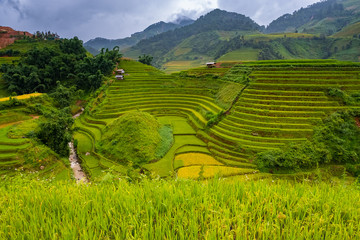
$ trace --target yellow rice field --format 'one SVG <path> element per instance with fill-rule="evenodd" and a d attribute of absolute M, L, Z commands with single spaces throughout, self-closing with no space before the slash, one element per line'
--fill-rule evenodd
<path fill-rule="evenodd" d="M 201 169 L 201 166 L 192 166 L 188 167 L 184 167 L 179 169 L 177 173 L 177 175 L 179 178 L 192 179 L 197 179 L 199 178 L 199 174 Z"/>
<path fill-rule="evenodd" d="M 251 169 L 247 169 L 231 167 L 223 166 L 190 166 L 188 167 L 184 167 L 179 169 L 177 175 L 179 178 L 194 179 L 198 179 L 200 176 L 201 168 L 203 168 L 203 170 L 201 174 L 203 178 L 212 178 L 216 176 L 226 177 L 231 176 L 240 175 L 253 174 L 258 172 L 258 171 Z"/>
<path fill-rule="evenodd" d="M 10 97 L 0 98 L 0 102 L 7 101 L 11 100 L 9 99 L 11 98 L 15 98 L 19 100 L 31 98 L 29 97 L 37 97 L 42 95 L 42 93 L 33 93 L 31 94 L 26 94 L 18 96 Z"/>
<path fill-rule="evenodd" d="M 183 166 L 202 165 L 224 165 L 216 160 L 216 159 L 209 155 L 201 153 L 186 153 L 184 154 L 180 154 L 175 157 L 175 161 L 181 161 L 183 162 Z"/>
<path fill-rule="evenodd" d="M 246 169 L 233 167 L 221 166 L 205 166 L 204 168 L 203 177 L 206 178 L 211 178 L 216 176 L 217 175 L 223 177 L 236 175 L 251 174 L 259 172 L 253 169 Z"/>

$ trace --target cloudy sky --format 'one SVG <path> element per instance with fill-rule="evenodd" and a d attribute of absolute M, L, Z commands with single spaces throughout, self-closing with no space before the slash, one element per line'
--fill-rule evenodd
<path fill-rule="evenodd" d="M 216 8 L 243 14 L 250 17 L 261 25 L 267 25 L 273 20 L 286 13 L 292 13 L 293 11 L 319 1 L 320 0 L 208 0 L 152 0 L 148 1 L 142 0 L 0 0 L 0 26 L 9 26 L 17 30 L 24 30 L 32 33 L 36 31 L 49 31 L 56 32 L 62 37 L 68 38 L 76 36 L 85 41 L 97 37 L 103 37 L 113 39 L 126 37 L 135 32 L 141 31 L 151 24 L 160 21 L 170 21 L 181 15 L 195 19 L 200 16 Z"/>

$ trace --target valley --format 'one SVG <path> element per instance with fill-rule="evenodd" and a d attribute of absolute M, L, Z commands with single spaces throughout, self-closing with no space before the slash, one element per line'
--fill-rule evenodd
<path fill-rule="evenodd" d="M 31 33 L 0 26 L 0 239 L 293 239 L 360 239 L 360 207 L 359 202 L 360 166 L 360 4 L 355 0 L 328 0 L 318 2 L 277 18 L 267 26 L 262 26 L 243 14 L 217 9 L 211 10 L 195 20 L 184 16 L 195 12 L 182 11 L 172 16 L 171 21 L 160 21 L 123 39 L 108 39 L 100 37 L 84 42 L 77 37 L 63 38 L 50 31 Z M 119 17 L 116 30 L 127 27 Z"/>

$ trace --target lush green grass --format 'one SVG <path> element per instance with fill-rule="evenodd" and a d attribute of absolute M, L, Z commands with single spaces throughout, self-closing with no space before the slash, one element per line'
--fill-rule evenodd
<path fill-rule="evenodd" d="M 94 145 L 93 147 L 93 143 L 91 139 L 88 135 L 87 133 L 78 131 L 78 132 L 75 133 L 73 137 L 75 139 L 78 141 L 77 149 L 77 153 L 80 154 L 85 154 L 88 152 L 89 152 L 93 151 Z"/>
<path fill-rule="evenodd" d="M 41 41 L 29 42 L 25 40 L 18 40 L 13 44 L 9 45 L 5 48 L 1 50 L 9 50 L 7 49 L 17 50 L 21 52 L 23 54 L 25 53 L 34 47 L 36 47 L 39 49 L 47 47 L 55 46 L 57 42 L 53 41 Z"/>
<path fill-rule="evenodd" d="M 196 131 L 188 124 L 187 119 L 182 117 L 176 116 L 161 116 L 157 118 L 159 122 L 165 125 L 171 125 L 173 129 L 173 134 L 176 135 L 195 135 L 196 133 Z"/>
<path fill-rule="evenodd" d="M 358 89 L 359 64 L 343 62 L 333 60 L 293 60 L 279 61 L 270 61 L 245 62 L 230 70 L 226 68 L 216 68 L 210 69 L 203 67 L 188 70 L 178 74 L 166 75 L 151 67 L 128 61 L 121 62 L 121 66 L 128 74 L 124 81 L 115 81 L 104 94 L 104 98 L 97 106 L 89 112 L 89 116 L 81 120 L 81 125 L 86 128 L 91 136 L 97 131 L 102 136 L 105 130 L 104 125 L 127 113 L 140 110 L 150 113 L 158 117 L 160 123 L 172 126 L 175 138 L 171 148 L 162 159 L 155 160 L 143 166 L 148 170 L 163 177 L 171 175 L 180 165 L 174 162 L 174 157 L 180 153 L 209 153 L 224 165 L 239 168 L 239 169 L 226 168 L 222 171 L 217 171 L 206 166 L 201 170 L 200 166 L 193 170 L 198 174 L 205 169 L 203 176 L 213 176 L 218 172 L 224 172 L 228 175 L 253 172 L 256 167 L 253 162 L 256 153 L 279 148 L 290 142 L 303 142 L 312 137 L 314 126 L 332 111 L 347 109 L 334 99 L 329 99 L 325 93 L 328 87 L 337 86 L 342 89 Z M 211 127 L 206 127 L 209 119 L 225 109 L 220 122 Z M 100 137 L 92 137 L 95 144 Z M 111 165 L 106 161 L 105 168 Z M 243 84 L 236 83 L 239 79 Z"/>
<path fill-rule="evenodd" d="M 51 183 L 42 181 L 29 181 L 22 179 L 2 180 L 0 187 L 0 200 L 2 208 L 2 215 L 0 223 L 0 239 L 7 239 L 205 239 L 337 239 L 356 239 L 360 234 L 359 224 L 360 218 L 359 192 L 357 187 L 339 184 L 318 183 L 320 184 L 277 181 L 240 182 L 252 177 L 245 176 L 235 181 L 214 180 L 204 183 L 185 181 L 144 180 L 137 184 L 130 184 L 123 180 L 108 184 L 85 185 L 66 182 Z"/>
<path fill-rule="evenodd" d="M 165 72 L 171 74 L 169 73 L 179 72 L 185 70 L 191 69 L 192 68 L 199 67 L 205 64 L 205 61 L 194 60 L 192 61 L 174 61 L 168 62 L 162 66 Z"/>
<path fill-rule="evenodd" d="M 5 64 L 11 64 L 15 61 L 17 61 L 21 58 L 19 57 L 0 57 L 0 65 Z"/>
<path fill-rule="evenodd" d="M 163 177 L 169 176 L 169 175 L 174 173 L 174 169 L 173 162 L 176 151 L 180 148 L 187 145 L 198 146 L 206 146 L 206 144 L 195 136 L 193 135 L 175 135 L 174 138 L 174 142 L 172 146 L 165 156 L 160 160 L 156 162 L 149 164 L 145 165 L 145 169 L 146 168 L 156 175 Z"/>
<path fill-rule="evenodd" d="M 2 73 L 0 73 L 0 98 L 9 96 L 9 94 L 7 90 L 7 87 L 4 80 L 2 78 Z"/>
<path fill-rule="evenodd" d="M 234 101 L 239 95 L 244 88 L 245 86 L 241 84 L 237 83 L 226 83 L 219 91 L 217 94 L 217 99 L 216 99 L 220 106 L 222 106 L 226 108 L 228 108 L 232 105 Z"/>
<path fill-rule="evenodd" d="M 243 61 L 256 60 L 258 59 L 258 55 L 260 50 L 251 48 L 245 48 L 241 49 L 227 53 L 219 58 L 220 59 L 217 59 L 218 62 L 237 61 Z"/>
<path fill-rule="evenodd" d="M 227 162 L 227 160 L 236 161 L 237 157 L 231 150 L 233 146 L 238 146 L 238 151 L 251 153 L 243 158 L 250 160 L 254 158 L 251 152 L 261 152 L 267 149 L 277 149 L 291 142 L 301 142 L 312 136 L 314 126 L 318 123 L 328 114 L 334 111 L 348 109 L 334 99 L 326 98 L 325 93 L 330 86 L 335 85 L 342 89 L 358 89 L 360 82 L 358 78 L 359 68 L 356 64 L 339 62 L 332 60 L 288 60 L 284 61 L 267 61 L 249 62 L 234 67 L 240 71 L 230 70 L 231 79 L 245 71 L 250 72 L 250 81 L 229 114 L 216 126 L 209 130 L 209 135 L 217 140 L 212 143 L 210 150 L 220 160 Z M 227 143 L 221 146 L 218 142 Z"/>
<path fill-rule="evenodd" d="M 160 125 L 158 121 L 152 116 L 150 114 L 138 111 L 140 112 L 132 112 L 125 114 L 116 120 L 109 126 L 105 130 L 102 140 L 99 144 L 100 150 L 109 157 L 112 158 L 120 163 L 127 163 L 131 162 L 134 164 L 139 165 L 144 164 L 159 157 L 164 154 L 164 148 L 168 150 L 168 146 L 161 146 L 162 139 L 159 133 Z M 162 145 L 167 145 L 166 140 Z"/>

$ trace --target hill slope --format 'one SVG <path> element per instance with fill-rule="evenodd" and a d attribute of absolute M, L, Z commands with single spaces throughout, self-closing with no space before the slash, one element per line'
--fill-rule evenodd
<path fill-rule="evenodd" d="M 193 24 L 177 29 L 173 31 L 160 34 L 148 39 L 140 41 L 137 45 L 132 48 L 131 51 L 152 55 L 154 58 L 155 65 L 159 66 L 170 59 L 162 59 L 178 45 L 187 40 L 189 41 L 186 48 L 190 48 L 192 52 L 192 45 L 196 44 L 192 40 L 188 40 L 191 36 L 196 41 L 198 46 L 196 46 L 198 53 L 208 53 L 209 49 L 221 39 L 221 33 L 227 34 L 230 32 L 255 32 L 260 30 L 260 26 L 251 19 L 240 14 L 227 12 L 222 10 L 216 9 L 196 20 Z"/>
<path fill-rule="evenodd" d="M 33 35 L 29 33 L 24 31 L 16 31 L 10 27 L 0 26 L 0 49 L 4 48 L 9 45 L 15 42 L 16 39 L 20 39 L 24 37 L 24 36 L 29 37 L 30 37 Z"/>
<path fill-rule="evenodd" d="M 90 107 L 91 111 L 77 120 L 79 148 L 85 145 L 90 146 L 78 153 L 92 178 L 101 177 L 101 171 L 114 166 L 115 171 L 122 172 L 124 167 L 99 154 L 98 143 L 103 137 L 107 126 L 124 114 L 135 111 L 145 111 L 157 117 L 158 121 L 173 128 L 174 143 L 168 152 L 159 160 L 143 165 L 146 170 L 165 177 L 174 172 L 180 177 L 196 179 L 201 178 L 210 178 L 218 174 L 223 176 L 246 175 L 256 178 L 263 177 L 254 162 L 257 153 L 269 150 L 278 150 L 290 143 L 303 143 L 312 138 L 314 128 L 332 113 L 339 110 L 360 109 L 359 105 L 346 107 L 339 99 L 327 96 L 328 88 L 338 88 L 350 95 L 360 91 L 360 82 L 358 76 L 360 72 L 360 65 L 328 60 L 298 60 L 294 61 L 265 61 L 245 63 L 234 67 L 230 70 L 226 68 L 195 68 L 178 75 L 165 75 L 154 68 L 131 61 L 123 61 L 120 65 L 128 74 L 124 80 L 114 82 Z"/>
<path fill-rule="evenodd" d="M 286 14 L 282 16 L 270 23 L 265 32 L 267 33 L 284 32 L 296 32 L 296 31 L 304 33 L 320 34 L 330 35 L 339 31 L 347 25 L 360 21 L 360 5 L 358 1 L 350 0 L 328 0 L 326 1 L 322 1 L 296 11 L 292 14 Z"/>

